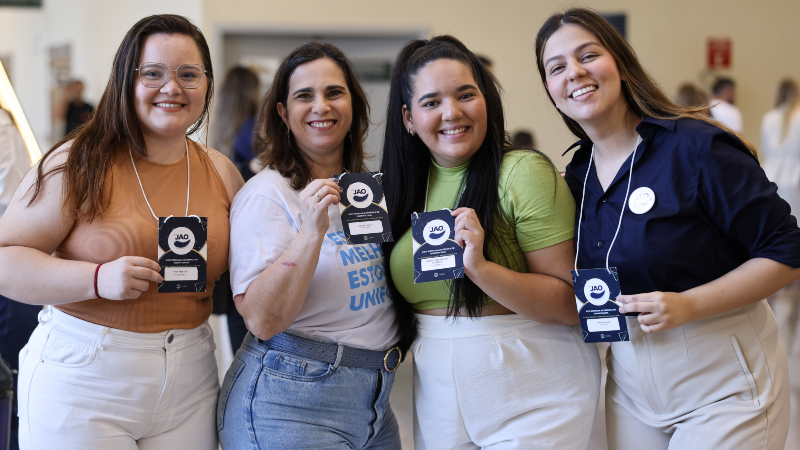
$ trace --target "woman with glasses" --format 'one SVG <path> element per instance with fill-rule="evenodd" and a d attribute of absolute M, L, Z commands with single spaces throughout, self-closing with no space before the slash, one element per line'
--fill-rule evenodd
<path fill-rule="evenodd" d="M 369 105 L 348 59 L 338 48 L 326 43 L 308 43 L 297 48 L 284 59 L 260 108 L 258 133 L 262 140 L 260 156 L 266 168 L 250 179 L 237 196 L 231 210 L 231 283 L 236 305 L 250 330 L 226 375 L 220 394 L 217 417 L 220 439 L 225 449 L 400 449 L 399 427 L 388 401 L 395 371 L 412 337 L 398 327 L 396 306 L 386 289 L 386 270 L 380 244 L 351 245 L 346 242 L 338 206 L 342 192 L 333 176 L 346 172 L 366 172 L 363 140 L 369 125 Z"/>
<path fill-rule="evenodd" d="M 20 448 L 25 449 L 217 449 L 214 416 L 218 385 L 213 339 L 208 323 L 214 282 L 227 268 L 230 204 L 243 181 L 232 163 L 219 153 L 187 139 L 205 123 L 213 89 L 213 75 L 208 47 L 201 31 L 183 16 L 161 15 L 141 19 L 126 35 L 117 52 L 107 86 L 91 121 L 66 141 L 58 142 L 25 178 L 0 223 L 0 294 L 25 303 L 49 306 L 39 315 L 40 323 L 20 355 Z M 180 253 L 197 263 L 190 268 L 160 267 L 158 260 L 170 262 Z M 165 237 L 171 223 L 187 224 Z"/>

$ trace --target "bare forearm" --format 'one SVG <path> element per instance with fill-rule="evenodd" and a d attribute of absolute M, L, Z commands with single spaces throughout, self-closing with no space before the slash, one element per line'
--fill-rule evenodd
<path fill-rule="evenodd" d="M 267 339 L 286 330 L 294 321 L 302 308 L 317 266 L 322 242 L 324 235 L 316 234 L 309 235 L 301 232 L 295 238 L 283 254 L 257 277 L 249 287 L 243 298 L 237 299 L 237 308 L 244 318 L 249 330 L 260 339 Z"/>
<path fill-rule="evenodd" d="M 683 295 L 688 297 L 692 306 L 692 321 L 718 314 L 749 305 L 767 297 L 786 285 L 800 277 L 800 269 L 794 269 L 788 266 L 766 258 L 755 258 L 746 262 L 734 270 L 715 280 L 684 292 Z"/>
<path fill-rule="evenodd" d="M 0 247 L 0 294 L 19 302 L 37 305 L 56 305 L 76 302 L 94 298 L 94 275 L 97 265 L 92 263 L 59 259 L 35 249 L 19 246 Z"/>
<path fill-rule="evenodd" d="M 574 292 L 571 286 L 564 281 L 551 276 L 534 273 L 519 273 L 492 262 L 487 261 L 480 269 L 468 274 L 473 281 L 489 296 L 507 308 L 530 319 L 541 323 L 573 326 L 578 323 L 578 316 L 574 299 Z"/>

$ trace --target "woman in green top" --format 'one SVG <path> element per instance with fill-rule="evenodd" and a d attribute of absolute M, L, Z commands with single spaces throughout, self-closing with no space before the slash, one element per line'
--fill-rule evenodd
<path fill-rule="evenodd" d="M 415 446 L 420 449 L 493 447 L 562 448 L 585 449 L 597 405 L 599 382 L 599 360 L 595 346 L 582 343 L 570 275 L 574 255 L 573 240 L 574 200 L 549 160 L 539 152 L 512 149 L 505 135 L 502 104 L 496 80 L 461 42 L 449 35 L 407 43 L 398 55 L 392 76 L 383 159 L 384 185 L 392 229 L 400 235 L 394 244 L 385 244 L 395 301 L 410 302 L 416 313 L 403 324 L 418 327 L 419 335 L 414 344 Z M 456 242 L 464 248 L 464 279 L 415 284 L 412 254 L 411 214 L 432 210 L 453 209 Z"/>

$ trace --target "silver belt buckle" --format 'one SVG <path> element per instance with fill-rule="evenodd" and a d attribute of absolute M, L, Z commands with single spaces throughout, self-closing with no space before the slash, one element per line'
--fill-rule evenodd
<path fill-rule="evenodd" d="M 387 350 L 384 357 L 383 362 L 384 367 L 388 372 L 392 372 L 396 371 L 400 363 L 401 363 L 402 353 L 399 347 L 395 346 Z M 396 364 L 394 368 L 390 369 L 387 366 L 388 359 L 392 351 L 397 351 L 398 355 L 398 359 Z"/>

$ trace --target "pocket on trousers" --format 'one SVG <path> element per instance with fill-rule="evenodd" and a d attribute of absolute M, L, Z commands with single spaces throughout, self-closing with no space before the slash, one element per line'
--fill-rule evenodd
<path fill-rule="evenodd" d="M 731 335 L 730 339 L 737 357 L 741 365 L 744 374 L 749 385 L 754 406 L 759 406 L 760 402 L 758 396 L 758 392 L 754 377 L 745 358 L 744 353 L 738 340 L 735 335 Z"/>
<path fill-rule="evenodd" d="M 225 376 L 222 386 L 220 390 L 220 395 L 218 400 L 216 416 L 217 416 L 217 428 L 218 432 L 224 427 L 224 416 L 226 411 L 226 407 L 229 396 L 235 382 L 242 371 L 244 369 L 245 363 L 237 357 L 235 357 Z"/>
<path fill-rule="evenodd" d="M 51 333 L 42 351 L 42 362 L 56 366 L 68 368 L 75 368 L 84 367 L 92 363 L 96 356 L 98 351 L 94 346 L 76 342 L 62 338 L 55 334 Z"/>
<path fill-rule="evenodd" d="M 264 361 L 264 368 L 269 373 L 281 377 L 288 378 L 300 381 L 317 381 L 326 377 L 332 372 L 331 364 L 318 361 L 301 358 L 294 355 L 273 350 L 269 350 L 265 356 Z"/>

